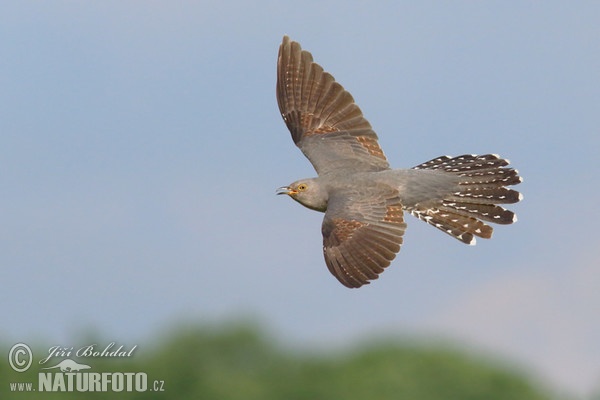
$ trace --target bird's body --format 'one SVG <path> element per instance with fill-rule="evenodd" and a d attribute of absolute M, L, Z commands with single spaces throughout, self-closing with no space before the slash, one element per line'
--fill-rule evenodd
<path fill-rule="evenodd" d="M 345 192 L 350 196 L 359 196 L 363 193 L 371 194 L 373 190 L 385 189 L 395 191 L 404 208 L 412 207 L 419 203 L 441 200 L 444 196 L 458 190 L 459 178 L 455 176 L 435 171 L 408 169 L 389 169 L 384 171 L 370 172 L 359 172 L 352 174 L 331 172 L 318 177 L 300 180 L 296 183 L 305 183 L 310 187 L 320 188 L 311 196 L 294 196 L 292 197 L 306 207 L 318 211 L 325 212 L 327 208 L 327 200 L 331 193 Z"/>
<path fill-rule="evenodd" d="M 325 213 L 322 229 L 325 260 L 330 272 L 346 287 L 359 287 L 378 277 L 399 251 L 406 225 L 403 216 L 405 211 L 468 244 L 475 244 L 475 237 L 490 238 L 493 229 L 482 221 L 505 224 L 516 221 L 515 214 L 498 205 L 518 202 L 521 198 L 520 193 L 506 187 L 522 182 L 517 171 L 506 167 L 510 163 L 496 155 L 465 155 L 457 157 L 442 156 L 409 169 L 391 169 L 377 141 L 377 136 L 349 93 L 317 64 L 313 62 L 311 54 L 301 49 L 299 44 L 285 36 L 279 52 L 278 65 L 277 98 L 280 110 L 294 141 L 315 167 L 319 177 L 300 180 L 278 190 L 278 194 L 286 194 L 308 208 Z"/>

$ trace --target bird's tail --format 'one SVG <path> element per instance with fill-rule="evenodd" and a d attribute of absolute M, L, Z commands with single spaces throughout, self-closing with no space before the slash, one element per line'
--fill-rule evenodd
<path fill-rule="evenodd" d="M 515 203 L 521 200 L 523 196 L 517 191 L 506 187 L 523 182 L 516 169 L 506 168 L 510 161 L 493 154 L 486 155 L 464 155 L 457 157 L 442 156 L 414 167 L 416 169 L 436 170 L 455 175 L 459 178 L 458 189 L 434 204 L 417 204 L 409 210 L 415 216 L 467 244 L 475 244 L 475 236 L 483 238 L 491 238 L 493 229 L 483 221 L 501 224 L 510 224 L 518 220 L 513 212 L 498 205 Z"/>

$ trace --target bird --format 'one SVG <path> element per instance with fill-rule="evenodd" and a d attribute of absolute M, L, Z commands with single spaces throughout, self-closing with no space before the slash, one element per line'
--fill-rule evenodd
<path fill-rule="evenodd" d="M 392 169 L 378 142 L 378 137 L 349 92 L 318 64 L 314 62 L 312 54 L 285 35 L 278 51 L 276 93 L 279 110 L 295 144 L 309 160 L 317 173 L 317 177 L 302 179 L 277 189 L 276 194 L 285 194 L 309 209 L 325 213 L 321 227 L 325 262 L 330 272 L 340 283 L 349 288 L 358 288 L 376 279 L 392 261 L 400 250 L 406 228 L 404 213 L 408 213 L 466 244 L 475 245 L 476 237 L 491 239 L 493 228 L 488 223 L 511 224 L 517 221 L 516 214 L 500 205 L 522 201 L 522 193 L 508 187 L 522 183 L 518 170 L 508 167 L 509 161 L 495 154 L 450 156 L 440 156 L 411 168 Z"/>

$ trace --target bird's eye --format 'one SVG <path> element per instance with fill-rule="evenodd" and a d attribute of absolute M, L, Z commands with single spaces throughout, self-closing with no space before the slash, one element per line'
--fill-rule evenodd
<path fill-rule="evenodd" d="M 307 189 L 307 185 L 305 184 L 299 184 L 297 188 L 299 192 L 300 191 L 305 191 Z"/>

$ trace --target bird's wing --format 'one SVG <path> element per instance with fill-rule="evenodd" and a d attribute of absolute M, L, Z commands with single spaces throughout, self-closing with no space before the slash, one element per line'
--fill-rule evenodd
<path fill-rule="evenodd" d="M 323 68 L 314 62 L 311 53 L 302 50 L 300 45 L 285 36 L 279 50 L 277 69 L 277 99 L 280 111 L 295 143 L 312 163 L 318 174 L 342 168 L 357 171 L 376 171 L 388 169 L 389 165 L 385 156 L 379 145 L 377 136 L 350 94 L 337 82 L 331 74 L 324 72 Z"/>
<path fill-rule="evenodd" d="M 404 222 L 402 206 L 395 190 L 375 187 L 367 191 L 379 193 L 376 195 L 364 193 L 350 193 L 346 191 L 340 191 L 331 196 L 328 202 L 328 207 L 322 226 L 324 258 L 330 271 L 343 285 L 352 288 L 357 288 L 378 277 L 399 252 L 406 226 Z"/>

